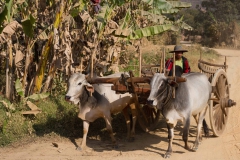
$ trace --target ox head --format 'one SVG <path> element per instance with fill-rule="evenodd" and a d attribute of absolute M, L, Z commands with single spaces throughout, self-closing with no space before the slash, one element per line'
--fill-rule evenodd
<path fill-rule="evenodd" d="M 87 90 L 91 95 L 94 91 L 94 89 L 92 85 L 88 83 L 86 79 L 87 77 L 86 75 L 78 73 L 74 73 L 70 78 L 68 82 L 68 88 L 67 93 L 65 97 L 65 100 L 73 102 L 74 104 L 78 104 L 80 100 L 80 96 L 83 94 L 84 90 Z"/>
<path fill-rule="evenodd" d="M 185 82 L 186 80 L 185 78 L 177 77 L 179 78 L 170 77 L 166 77 L 164 74 L 160 73 L 155 73 L 151 80 L 150 87 L 151 87 L 151 91 L 149 96 L 147 100 L 149 105 L 153 107 L 156 106 L 158 110 L 159 109 L 162 109 L 163 104 L 166 99 L 168 95 L 171 90 L 168 89 L 171 87 L 177 87 L 179 82 Z"/>

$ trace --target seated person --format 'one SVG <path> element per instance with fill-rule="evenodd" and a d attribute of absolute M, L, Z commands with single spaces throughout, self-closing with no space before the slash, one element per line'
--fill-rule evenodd
<path fill-rule="evenodd" d="M 175 60 L 176 76 L 181 76 L 182 73 L 188 73 L 190 72 L 190 68 L 188 60 L 183 55 L 184 52 L 189 52 L 186 50 L 182 49 L 182 46 L 178 45 L 177 44 L 174 48 L 174 50 L 169 52 L 170 53 L 175 53 Z M 172 71 L 173 65 L 173 58 L 169 58 L 171 59 L 168 59 L 165 65 L 166 71 L 166 75 L 171 76 L 173 75 Z"/>

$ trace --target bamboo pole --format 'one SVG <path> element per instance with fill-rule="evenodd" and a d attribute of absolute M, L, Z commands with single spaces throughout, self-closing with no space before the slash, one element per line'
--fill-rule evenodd
<path fill-rule="evenodd" d="M 93 54 L 92 52 L 91 59 L 91 79 L 93 76 Z"/>
<path fill-rule="evenodd" d="M 227 57 L 225 55 L 225 62 L 224 63 L 225 67 L 223 68 L 225 68 L 225 72 L 227 72 Z"/>
<path fill-rule="evenodd" d="M 139 46 L 139 77 L 141 77 L 141 73 L 142 63 L 142 54 L 141 49 L 139 44 L 138 48 Z"/>
<path fill-rule="evenodd" d="M 6 94 L 5 92 L 7 98 L 9 99 L 10 98 L 10 94 L 8 93 L 10 93 L 9 88 L 9 59 L 7 55 L 6 57 L 6 86 L 5 90 Z"/>
<path fill-rule="evenodd" d="M 165 46 L 163 49 L 163 63 L 164 67 L 163 72 L 165 76 L 165 70 L 166 72 L 165 65 Z"/>
<path fill-rule="evenodd" d="M 173 52 L 173 77 L 175 77 L 175 52 Z M 175 98 L 175 87 L 173 87 L 173 98 Z"/>
<path fill-rule="evenodd" d="M 160 74 L 162 72 L 163 66 L 163 52 L 161 52 L 160 65 L 160 69 L 159 67 L 160 70 Z"/>

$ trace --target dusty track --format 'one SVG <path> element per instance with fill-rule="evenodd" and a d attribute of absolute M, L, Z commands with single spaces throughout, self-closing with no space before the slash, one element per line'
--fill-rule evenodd
<path fill-rule="evenodd" d="M 111 149 L 106 143 L 96 140 L 88 140 L 87 143 L 92 150 L 85 152 L 76 151 L 74 142 L 68 139 L 60 137 L 50 138 L 40 138 L 33 140 L 29 140 L 21 145 L 13 146 L 15 145 L 0 149 L 0 155 L 1 159 L 25 159 L 50 159 L 54 160 L 67 159 L 83 159 L 87 160 L 94 159 L 94 160 L 101 159 L 109 160 L 116 159 L 128 159 L 126 160 L 133 159 L 140 160 L 161 159 L 167 148 L 167 136 L 166 129 L 162 128 L 154 132 L 146 133 L 136 133 L 136 137 L 135 142 L 131 143 L 119 140 L 120 148 L 115 150 Z M 239 70 L 240 66 L 240 51 L 230 50 L 216 50 L 222 55 L 231 56 L 227 58 L 227 63 L 229 66 L 227 73 L 229 83 L 231 84 L 230 93 L 231 98 L 237 102 L 237 106 L 231 107 L 229 120 L 224 134 L 219 137 L 202 138 L 204 139 L 197 152 L 192 152 L 186 151 L 183 147 L 183 142 L 181 138 L 179 127 L 176 127 L 173 148 L 174 152 L 171 159 L 198 160 L 204 160 L 208 159 L 211 160 L 215 159 L 222 160 L 236 160 L 240 159 L 240 82 L 240 74 Z M 192 120 L 189 140 L 191 145 L 195 137 L 195 124 L 193 118 Z M 52 142 L 58 142 L 58 148 L 52 146 Z M 76 143 L 80 143 L 81 139 L 76 139 Z"/>

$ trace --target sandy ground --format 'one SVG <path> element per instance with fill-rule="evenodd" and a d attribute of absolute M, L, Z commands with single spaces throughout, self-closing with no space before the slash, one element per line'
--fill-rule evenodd
<path fill-rule="evenodd" d="M 135 141 L 131 143 L 120 140 L 118 141 L 120 147 L 117 149 L 113 149 L 106 144 L 109 142 L 104 142 L 92 139 L 87 139 L 87 145 L 92 149 L 85 152 L 75 150 L 76 147 L 75 142 L 79 144 L 82 139 L 77 139 L 72 141 L 66 138 L 61 137 L 53 138 L 49 137 L 33 139 L 29 140 L 17 145 L 12 145 L 4 148 L 0 148 L 0 159 L 12 160 L 24 160 L 29 159 L 34 160 L 45 159 L 60 160 L 67 159 L 72 160 L 76 159 L 95 160 L 102 159 L 109 160 L 115 159 L 119 160 L 124 159 L 141 160 L 156 159 L 163 159 L 163 156 L 166 151 L 168 142 L 167 141 L 167 132 L 166 128 L 158 128 L 155 132 L 145 133 L 136 133 Z M 219 137 L 214 137 L 204 138 L 197 152 L 189 152 L 183 148 L 184 143 L 181 139 L 180 131 L 181 127 L 177 127 L 175 130 L 175 134 L 173 146 L 174 151 L 170 159 L 199 160 L 240 160 L 240 96 L 238 95 L 240 88 L 240 74 L 239 70 L 240 66 L 240 51 L 232 50 L 217 50 L 219 54 L 229 56 L 227 59 L 227 63 L 229 67 L 227 72 L 228 80 L 231 85 L 230 94 L 231 98 L 237 102 L 237 106 L 232 107 L 230 111 L 228 124 L 223 134 Z M 192 119 L 189 139 L 191 146 L 195 138 L 195 132 L 196 126 L 194 120 Z M 52 142 L 56 142 L 59 147 L 53 147 Z"/>

